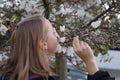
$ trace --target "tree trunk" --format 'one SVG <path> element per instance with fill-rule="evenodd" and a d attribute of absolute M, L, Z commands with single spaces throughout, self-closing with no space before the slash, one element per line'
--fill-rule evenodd
<path fill-rule="evenodd" d="M 57 73 L 60 77 L 60 80 L 67 80 L 67 65 L 66 62 L 67 64 L 66 56 L 64 54 L 60 53 L 61 54 L 57 53 L 56 56 L 56 69 Z"/>
<path fill-rule="evenodd" d="M 61 53 L 56 53 L 55 57 L 56 55 L 56 63 L 55 61 L 56 65 L 55 63 L 56 67 L 56 71 L 59 76 L 60 76 L 60 80 L 67 80 L 67 60 L 65 54 Z M 56 22 L 63 24 L 65 23 L 63 21 L 64 17 L 61 17 L 61 13 L 60 15 L 57 15 L 56 18 Z M 65 0 L 57 0 L 56 3 L 57 7 L 56 5 L 56 10 L 59 11 L 60 9 L 60 4 Z M 56 27 L 59 31 L 60 27 L 59 29 L 60 25 L 58 24 L 56 24 Z M 62 36 L 61 34 L 60 36 Z"/>

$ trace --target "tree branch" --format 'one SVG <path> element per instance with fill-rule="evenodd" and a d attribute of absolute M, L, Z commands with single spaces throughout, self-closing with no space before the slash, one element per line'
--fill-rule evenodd
<path fill-rule="evenodd" d="M 87 24 L 82 26 L 82 28 L 86 28 L 90 26 L 92 22 L 96 21 L 97 20 L 102 16 L 112 9 L 112 7 L 109 7 L 109 8 L 97 16 L 88 23 Z"/>
<path fill-rule="evenodd" d="M 50 6 L 49 8 L 50 1 L 48 0 L 42 0 L 44 5 L 45 11 L 44 10 L 45 16 L 47 19 L 50 17 Z"/>

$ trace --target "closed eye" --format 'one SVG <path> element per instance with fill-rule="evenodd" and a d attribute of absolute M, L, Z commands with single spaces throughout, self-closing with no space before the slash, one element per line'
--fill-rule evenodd
<path fill-rule="evenodd" d="M 60 37 L 57 32 L 55 28 L 53 28 L 53 34 L 57 37 L 59 38 Z"/>

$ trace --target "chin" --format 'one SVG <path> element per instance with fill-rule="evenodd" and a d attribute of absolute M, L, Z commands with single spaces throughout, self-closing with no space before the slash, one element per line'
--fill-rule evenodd
<path fill-rule="evenodd" d="M 58 51 L 58 46 L 56 46 L 56 47 L 53 53 L 59 52 Z"/>
<path fill-rule="evenodd" d="M 47 54 L 50 56 L 54 55 L 57 51 L 58 50 L 56 50 L 54 51 L 52 51 Z"/>

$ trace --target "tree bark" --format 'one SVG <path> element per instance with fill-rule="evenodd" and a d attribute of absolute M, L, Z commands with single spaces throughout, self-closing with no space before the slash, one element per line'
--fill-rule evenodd
<path fill-rule="evenodd" d="M 67 59 L 65 55 L 66 54 L 60 53 L 56 53 L 55 58 L 56 56 L 56 62 L 55 63 L 56 67 L 56 71 L 60 78 L 59 80 L 67 80 Z M 61 21 L 63 21 L 63 16 L 62 18 L 60 13 L 59 15 L 56 16 L 56 22 L 60 23 L 64 23 L 63 24 L 65 23 Z M 59 11 L 60 9 L 60 4 L 65 0 L 59 0 L 57 1 L 56 2 L 56 10 Z M 56 24 L 56 27 L 59 31 L 60 27 L 59 29 L 60 25 L 61 24 Z M 60 36 L 62 36 L 61 34 Z"/>
<path fill-rule="evenodd" d="M 59 55 L 57 52 L 56 57 L 56 71 L 60 78 L 59 80 L 67 80 L 67 63 L 66 65 L 67 61 L 66 56 L 65 55 L 61 53 Z"/>

